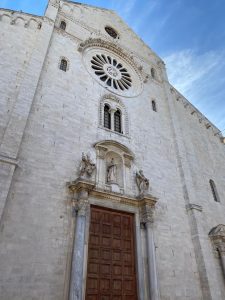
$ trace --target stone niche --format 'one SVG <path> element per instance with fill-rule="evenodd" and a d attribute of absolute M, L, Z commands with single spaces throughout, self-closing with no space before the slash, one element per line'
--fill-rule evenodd
<path fill-rule="evenodd" d="M 132 190 L 132 168 L 134 157 L 133 153 L 125 146 L 115 141 L 110 140 L 107 140 L 96 143 L 95 145 L 97 161 L 96 165 L 97 167 L 96 181 L 96 185 L 98 188 L 106 190 L 110 192 L 114 192 L 124 194 L 130 194 Z"/>

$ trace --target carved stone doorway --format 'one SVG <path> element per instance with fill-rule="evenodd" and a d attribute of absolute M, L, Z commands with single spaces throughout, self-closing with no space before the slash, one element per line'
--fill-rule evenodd
<path fill-rule="evenodd" d="M 136 272 L 135 271 L 135 253 L 134 220 L 134 215 L 114 210 L 107 209 L 95 206 L 91 206 L 91 214 L 89 240 L 88 253 L 87 278 L 86 293 L 86 300 L 137 300 Z"/>

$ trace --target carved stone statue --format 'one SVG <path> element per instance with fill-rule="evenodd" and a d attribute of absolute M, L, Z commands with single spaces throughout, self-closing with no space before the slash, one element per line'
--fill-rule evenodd
<path fill-rule="evenodd" d="M 82 153 L 82 158 L 79 170 L 79 177 L 84 177 L 85 175 L 89 177 L 91 177 L 93 173 L 93 172 L 96 168 L 96 166 L 92 161 L 90 158 L 91 157 L 87 154 L 88 155 L 84 155 L 84 153 Z"/>
<path fill-rule="evenodd" d="M 114 162 L 114 158 L 112 158 L 111 162 L 108 164 L 107 169 L 107 183 L 117 183 L 117 167 L 115 163 Z"/>
<path fill-rule="evenodd" d="M 140 171 L 136 172 L 136 181 L 140 194 L 141 195 L 145 194 L 148 191 L 149 187 L 149 181 L 144 175 L 142 170 L 138 170 Z"/>

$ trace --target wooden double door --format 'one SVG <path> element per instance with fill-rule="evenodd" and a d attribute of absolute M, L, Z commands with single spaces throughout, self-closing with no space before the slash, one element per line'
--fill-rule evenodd
<path fill-rule="evenodd" d="M 118 211 L 106 209 L 100 207 L 92 206 L 91 209 L 91 217 L 89 237 L 88 258 L 87 274 L 86 293 L 86 300 L 137 300 L 137 292 L 135 266 L 134 227 L 134 215 Z"/>

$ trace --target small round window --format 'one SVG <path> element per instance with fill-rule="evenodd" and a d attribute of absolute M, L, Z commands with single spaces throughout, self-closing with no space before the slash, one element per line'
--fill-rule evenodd
<path fill-rule="evenodd" d="M 92 68 L 101 81 L 105 82 L 107 85 L 116 89 L 122 90 L 127 90 L 131 87 L 132 83 L 131 77 L 126 68 L 124 68 L 122 64 L 115 59 L 107 55 L 102 54 L 98 54 L 94 56 L 93 56 L 91 61 L 92 65 Z"/>
<path fill-rule="evenodd" d="M 109 35 L 115 39 L 118 38 L 118 34 L 117 33 L 112 27 L 108 26 L 107 27 L 106 25 L 105 30 Z"/>

